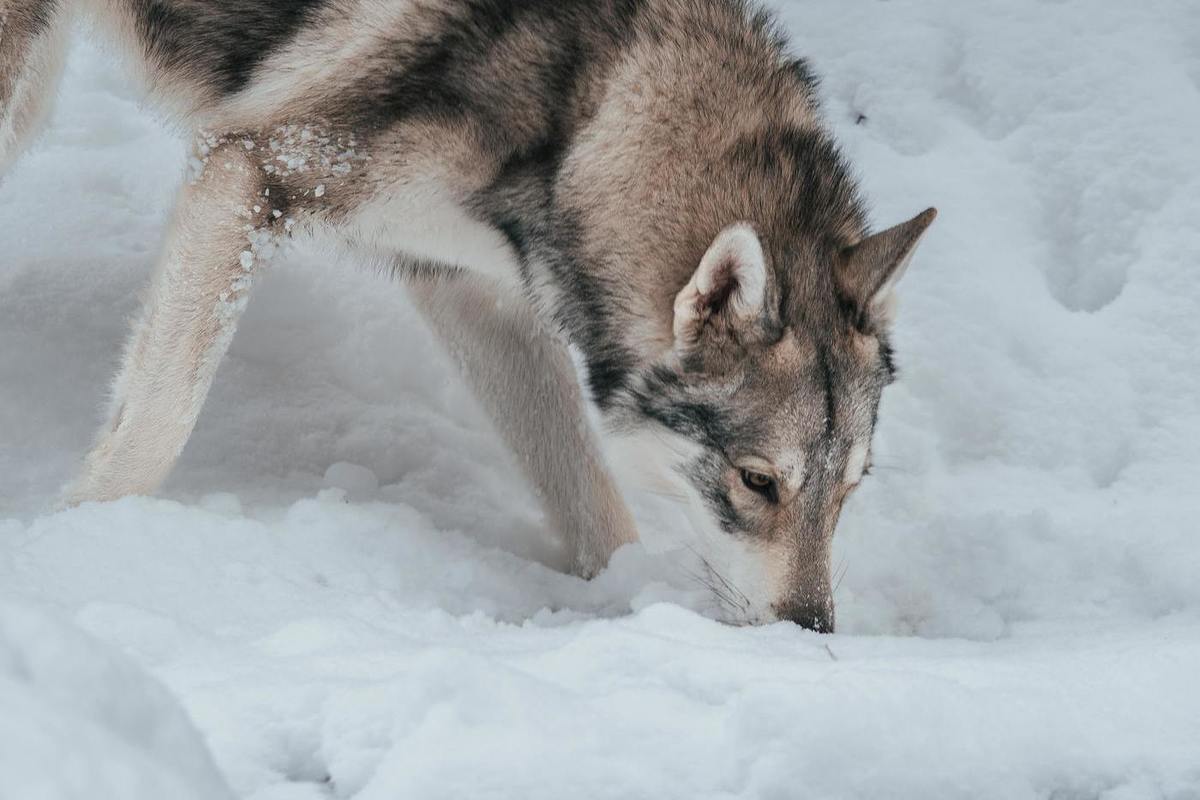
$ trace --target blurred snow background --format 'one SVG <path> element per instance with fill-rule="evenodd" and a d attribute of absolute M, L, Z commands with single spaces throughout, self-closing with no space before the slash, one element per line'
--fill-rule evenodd
<path fill-rule="evenodd" d="M 860 173 L 880 226 L 935 204 L 942 213 L 904 283 L 897 338 L 902 380 L 885 394 L 874 474 L 847 506 L 837 539 L 839 634 L 821 637 L 786 625 L 734 630 L 706 619 L 700 598 L 653 556 L 631 547 L 592 585 L 555 572 L 561 555 L 507 456 L 393 284 L 301 247 L 262 280 L 186 453 L 161 496 L 52 512 L 92 435 L 130 314 L 153 263 L 183 164 L 183 143 L 144 109 L 116 66 L 85 38 L 76 44 L 52 127 L 0 187 L 0 798 L 521 798 L 1200 798 L 1200 5 L 1184 0 L 963 3 L 952 0 L 858 1 L 778 4 L 787 27 L 822 77 L 828 117 Z M 646 530 L 673 523 L 669 511 L 635 497 Z"/>

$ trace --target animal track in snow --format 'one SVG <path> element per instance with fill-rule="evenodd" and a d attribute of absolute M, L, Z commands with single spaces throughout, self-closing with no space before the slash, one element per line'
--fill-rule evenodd
<path fill-rule="evenodd" d="M 1059 303 L 1069 310 L 1095 312 L 1117 299 L 1127 282 L 1129 265 L 1138 257 L 1133 243 L 1137 230 L 1136 216 L 1127 211 L 1107 225 L 1100 222 L 1104 216 L 1090 211 L 1100 201 L 1096 188 L 1083 186 L 1075 187 L 1068 184 L 1055 187 L 1043 202 L 1045 234 L 1049 250 L 1048 257 L 1043 269 L 1049 291 Z"/>

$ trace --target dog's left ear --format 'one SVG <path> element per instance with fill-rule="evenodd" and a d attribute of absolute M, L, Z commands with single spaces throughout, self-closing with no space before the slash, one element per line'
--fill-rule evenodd
<path fill-rule="evenodd" d="M 903 275 L 923 234 L 937 216 L 937 209 L 929 208 L 910 220 L 868 237 L 841 252 L 836 260 L 835 273 L 839 289 L 864 318 L 872 319 L 877 323 L 888 322 L 890 303 L 895 285 Z"/>
<path fill-rule="evenodd" d="M 757 234 L 748 223 L 736 223 L 723 229 L 713 241 L 687 285 L 675 297 L 673 329 L 676 347 L 685 350 L 696 348 L 707 337 L 719 337 L 731 334 L 744 336 L 759 325 L 764 313 L 769 281 L 766 257 Z"/>

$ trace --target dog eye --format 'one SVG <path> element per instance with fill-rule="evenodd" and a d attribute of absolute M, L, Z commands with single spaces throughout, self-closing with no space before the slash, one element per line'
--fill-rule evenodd
<path fill-rule="evenodd" d="M 751 490 L 773 501 L 777 501 L 777 493 L 775 481 L 772 477 L 766 474 L 745 469 L 741 469 L 740 474 L 743 484 Z"/>

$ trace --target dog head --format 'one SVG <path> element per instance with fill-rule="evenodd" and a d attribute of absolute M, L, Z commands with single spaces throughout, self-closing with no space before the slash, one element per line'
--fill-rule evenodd
<path fill-rule="evenodd" d="M 936 212 L 931 208 L 911 220 L 844 247 L 810 237 L 790 237 L 790 241 L 768 241 L 748 221 L 731 224 L 716 236 L 673 303 L 673 346 L 637 375 L 626 402 L 626 428 L 651 437 L 660 453 L 665 452 L 676 491 L 687 496 L 709 583 L 731 620 L 751 622 L 787 619 L 820 632 L 834 629 L 830 557 L 831 541 L 843 504 L 870 469 L 872 435 L 881 393 L 894 375 L 887 333 L 892 292 Z"/>

